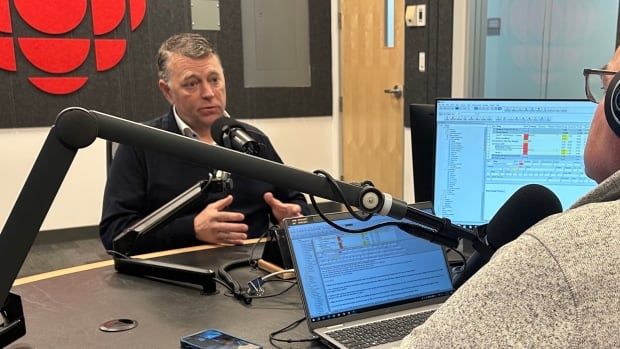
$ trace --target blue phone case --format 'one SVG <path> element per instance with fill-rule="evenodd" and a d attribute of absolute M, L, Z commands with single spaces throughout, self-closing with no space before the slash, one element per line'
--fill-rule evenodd
<path fill-rule="evenodd" d="M 208 329 L 186 336 L 182 337 L 180 341 L 181 347 L 185 349 L 262 349 L 262 346 L 237 337 L 216 329 Z"/>

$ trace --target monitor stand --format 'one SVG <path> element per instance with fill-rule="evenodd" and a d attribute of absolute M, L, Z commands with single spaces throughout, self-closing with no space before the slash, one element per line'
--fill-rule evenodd
<path fill-rule="evenodd" d="M 262 257 L 257 262 L 259 268 L 267 272 L 272 273 L 281 271 L 293 268 L 292 261 L 286 237 L 284 230 L 276 226 L 272 226 L 268 232 L 268 237 L 264 247 Z M 289 272 L 276 275 L 282 279 L 292 279 L 296 277 L 294 272 Z"/>

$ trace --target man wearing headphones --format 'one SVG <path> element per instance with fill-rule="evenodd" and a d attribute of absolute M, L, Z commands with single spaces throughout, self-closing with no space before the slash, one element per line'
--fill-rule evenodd
<path fill-rule="evenodd" d="M 492 259 L 459 289 L 421 326 L 415 329 L 400 345 L 405 348 L 518 347 L 536 348 L 541 347 L 600 348 L 617 347 L 620 342 L 620 269 L 617 264 L 620 246 L 620 85 L 620 47 L 610 62 L 601 70 L 585 69 L 586 93 L 591 101 L 597 104 L 584 154 L 585 173 L 600 185 L 580 199 L 566 212 L 549 217 L 529 229 L 514 241 L 499 249 Z"/>

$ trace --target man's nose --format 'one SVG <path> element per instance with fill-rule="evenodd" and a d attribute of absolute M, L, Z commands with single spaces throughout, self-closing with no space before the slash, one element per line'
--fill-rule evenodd
<path fill-rule="evenodd" d="M 214 92 L 215 90 L 213 86 L 207 82 L 205 82 L 202 86 L 201 97 L 206 98 L 211 98 L 214 96 Z"/>

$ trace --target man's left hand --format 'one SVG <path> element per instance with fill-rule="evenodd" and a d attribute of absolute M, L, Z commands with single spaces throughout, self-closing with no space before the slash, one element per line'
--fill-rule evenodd
<path fill-rule="evenodd" d="M 274 216 L 277 220 L 280 225 L 284 218 L 296 217 L 301 216 L 301 207 L 297 204 L 285 203 L 275 198 L 271 192 L 266 192 L 264 195 L 264 199 L 267 204 L 271 207 L 272 212 Z"/>

